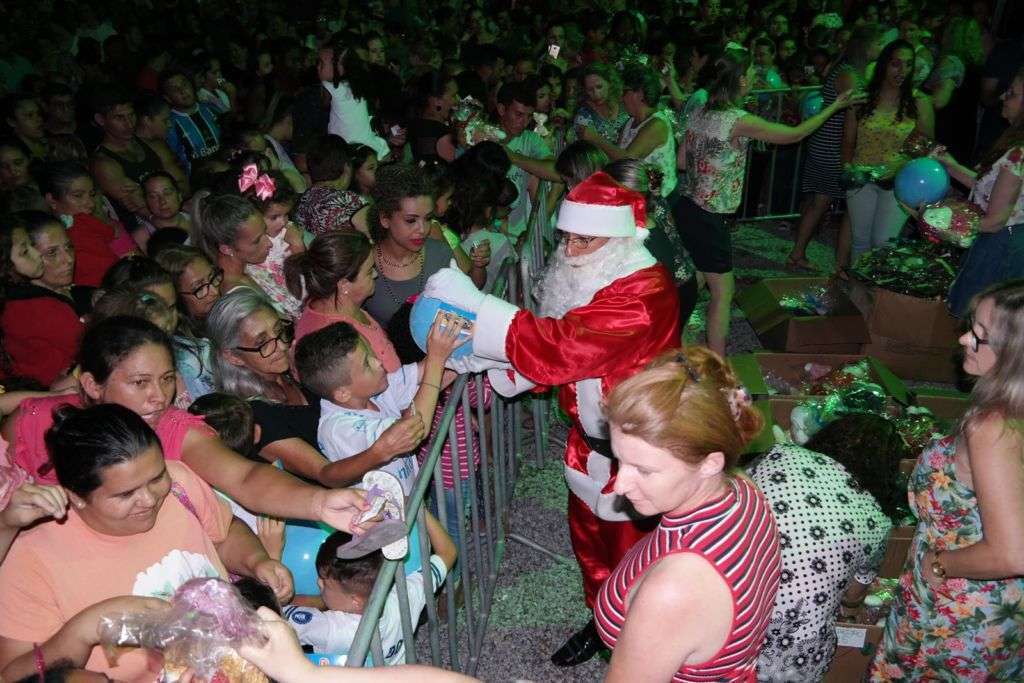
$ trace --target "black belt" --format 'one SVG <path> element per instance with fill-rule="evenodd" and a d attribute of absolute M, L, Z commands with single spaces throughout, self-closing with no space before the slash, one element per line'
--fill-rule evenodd
<path fill-rule="evenodd" d="M 592 436 L 581 430 L 580 432 L 586 444 L 591 450 L 609 458 L 614 457 L 610 440 Z"/>

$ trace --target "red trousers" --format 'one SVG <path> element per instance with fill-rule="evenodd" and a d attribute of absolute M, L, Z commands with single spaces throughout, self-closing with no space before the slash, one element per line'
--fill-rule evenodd
<path fill-rule="evenodd" d="M 642 520 L 638 522 L 631 521 L 615 522 L 599 519 L 582 500 L 569 492 L 568 515 L 570 534 L 573 550 L 582 573 L 585 598 L 587 606 L 592 609 L 598 590 L 630 548 L 656 527 L 659 521 L 657 517 Z"/>

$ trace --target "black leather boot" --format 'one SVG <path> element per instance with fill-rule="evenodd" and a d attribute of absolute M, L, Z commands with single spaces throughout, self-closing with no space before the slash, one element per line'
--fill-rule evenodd
<path fill-rule="evenodd" d="M 584 663 L 596 655 L 604 646 L 597 632 L 595 624 L 592 619 L 579 631 L 571 636 L 551 657 L 552 663 L 558 666 L 570 667 Z"/>

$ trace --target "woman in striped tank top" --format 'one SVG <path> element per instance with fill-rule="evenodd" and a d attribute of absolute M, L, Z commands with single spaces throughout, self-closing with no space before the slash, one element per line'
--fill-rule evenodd
<path fill-rule="evenodd" d="M 594 610 L 599 636 L 614 650 L 606 681 L 754 681 L 758 653 L 763 643 L 779 583 L 780 553 L 776 523 L 766 499 L 750 481 L 731 472 L 741 452 L 763 423 L 726 363 L 709 349 L 694 347 L 663 356 L 642 372 L 618 385 L 607 400 L 612 447 L 620 463 L 614 491 L 626 497 L 641 515 L 662 515 L 659 526 L 630 550 L 597 594 Z"/>

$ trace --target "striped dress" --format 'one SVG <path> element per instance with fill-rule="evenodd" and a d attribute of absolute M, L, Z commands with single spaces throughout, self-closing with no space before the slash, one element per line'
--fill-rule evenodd
<path fill-rule="evenodd" d="M 840 188 L 839 182 L 841 170 L 841 151 L 846 112 L 841 111 L 828 118 L 809 138 L 806 144 L 807 149 L 802 177 L 801 192 L 825 195 L 832 199 L 845 198 L 845 191 Z M 833 67 L 822 86 L 822 105 L 825 109 L 837 99 L 836 82 L 840 74 L 852 70 L 846 63 L 842 62 Z"/>
<path fill-rule="evenodd" d="M 714 658 L 698 665 L 682 667 L 672 678 L 675 682 L 754 681 L 759 651 L 764 641 L 780 577 L 780 555 L 778 534 L 770 506 L 759 490 L 745 478 L 730 478 L 728 491 L 720 497 L 681 515 L 664 514 L 657 528 L 631 549 L 599 591 L 594 610 L 598 633 L 608 646 L 613 648 L 626 622 L 626 598 L 635 584 L 649 567 L 666 556 L 684 552 L 699 554 L 716 568 L 727 583 L 733 596 L 734 615 L 732 629 L 725 643 Z"/>

